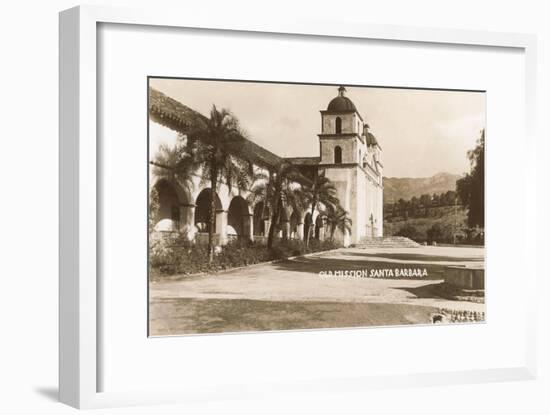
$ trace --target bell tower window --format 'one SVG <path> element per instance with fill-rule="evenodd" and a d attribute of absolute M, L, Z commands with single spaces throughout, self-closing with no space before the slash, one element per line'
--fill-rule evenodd
<path fill-rule="evenodd" d="M 336 117 L 335 124 L 335 130 L 336 134 L 340 134 L 342 131 L 342 121 L 340 117 Z"/>
<path fill-rule="evenodd" d="M 334 163 L 337 164 L 341 164 L 342 162 L 342 150 L 340 146 L 336 146 L 334 149 Z"/>

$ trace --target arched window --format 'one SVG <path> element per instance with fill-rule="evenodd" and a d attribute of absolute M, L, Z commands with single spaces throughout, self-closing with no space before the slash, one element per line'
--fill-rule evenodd
<path fill-rule="evenodd" d="M 335 130 L 336 134 L 340 134 L 342 131 L 342 121 L 340 117 L 336 117 L 335 124 Z"/>
<path fill-rule="evenodd" d="M 340 146 L 336 146 L 334 149 L 334 163 L 337 164 L 341 164 L 342 162 L 342 150 Z"/>

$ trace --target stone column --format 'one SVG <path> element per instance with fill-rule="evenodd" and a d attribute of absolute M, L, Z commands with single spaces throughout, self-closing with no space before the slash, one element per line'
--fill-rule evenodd
<path fill-rule="evenodd" d="M 195 220 L 195 204 L 180 204 L 180 230 L 186 240 L 190 242 L 194 241 L 196 233 Z"/>
<path fill-rule="evenodd" d="M 315 239 L 315 223 L 312 222 L 310 225 L 309 234 L 309 240 Z"/>
<path fill-rule="evenodd" d="M 271 220 L 269 219 L 264 219 L 264 236 L 268 238 L 270 226 L 271 224 Z"/>
<path fill-rule="evenodd" d="M 297 224 L 297 235 L 298 239 L 303 240 L 304 240 L 304 224 L 305 223 L 301 222 Z"/>
<path fill-rule="evenodd" d="M 218 242 L 219 245 L 223 245 L 227 244 L 227 218 L 228 212 L 222 209 L 218 209 L 216 212 L 216 227 L 215 232 L 218 236 L 219 239 Z"/>
<path fill-rule="evenodd" d="M 282 235 L 283 239 L 290 239 L 290 222 L 288 221 L 283 221 L 282 224 Z"/>
<path fill-rule="evenodd" d="M 243 216 L 243 237 L 250 241 L 254 241 L 253 217 L 253 214 L 246 214 L 244 215 Z"/>
<path fill-rule="evenodd" d="M 319 229 L 319 239 L 320 241 L 324 241 L 325 239 L 325 225 L 324 220 L 322 220 L 322 224 Z"/>

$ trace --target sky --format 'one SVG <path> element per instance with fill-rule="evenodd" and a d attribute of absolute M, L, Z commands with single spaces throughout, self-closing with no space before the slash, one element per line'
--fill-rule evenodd
<path fill-rule="evenodd" d="M 358 111 L 376 137 L 382 149 L 383 174 L 387 177 L 428 177 L 441 172 L 463 174 L 469 170 L 469 162 L 465 153 L 474 146 L 485 124 L 485 93 L 455 91 L 403 89 L 376 87 L 347 87 L 346 96 L 353 101 Z M 330 100 L 338 95 L 337 86 L 173 79 L 150 79 L 151 86 L 191 108 L 207 116 L 213 104 L 220 108 L 229 109 L 238 119 L 251 140 L 278 155 L 285 157 L 319 156 L 318 136 L 321 128 L 321 110 L 325 110 Z"/>

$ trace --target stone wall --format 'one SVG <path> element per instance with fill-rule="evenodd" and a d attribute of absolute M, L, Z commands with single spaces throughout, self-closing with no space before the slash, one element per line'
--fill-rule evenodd
<path fill-rule="evenodd" d="M 356 138 L 346 136 L 348 137 L 334 138 L 335 137 L 327 138 L 321 138 L 320 143 L 321 159 L 320 164 L 335 164 L 334 150 L 338 145 L 342 150 L 342 164 L 356 163 L 358 162 Z"/>
<path fill-rule="evenodd" d="M 322 134 L 336 134 L 335 124 L 336 126 L 336 118 L 339 117 L 342 121 L 341 128 L 341 133 L 356 133 L 361 134 L 363 130 L 363 125 L 356 114 L 350 113 L 346 113 L 342 114 L 323 114 L 322 119 Z"/>
<path fill-rule="evenodd" d="M 455 266 L 445 266 L 444 277 L 445 283 L 458 288 L 475 290 L 484 289 L 484 284 L 485 280 L 484 275 L 484 269 L 480 268 L 475 268 Z"/>

